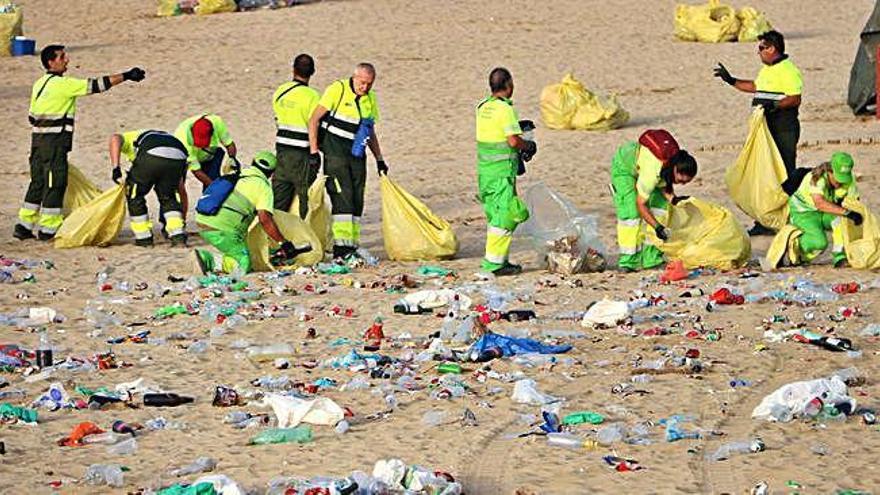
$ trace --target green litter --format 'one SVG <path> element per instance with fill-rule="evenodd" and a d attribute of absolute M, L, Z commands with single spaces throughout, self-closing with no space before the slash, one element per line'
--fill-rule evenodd
<path fill-rule="evenodd" d="M 568 414 L 562 419 L 562 424 L 567 425 L 574 425 L 587 423 L 588 424 L 597 425 L 603 423 L 606 419 L 600 414 L 589 411 L 582 411 Z"/>
<path fill-rule="evenodd" d="M 0 406 L 0 418 L 6 419 L 9 418 L 15 418 L 26 423 L 36 423 L 38 418 L 38 414 L 36 410 L 12 405 L 7 403 L 2 403 Z"/>

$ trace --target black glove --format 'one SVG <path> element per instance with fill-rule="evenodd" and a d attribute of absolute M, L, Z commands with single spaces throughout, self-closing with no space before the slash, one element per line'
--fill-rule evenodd
<path fill-rule="evenodd" d="M 127 71 L 122 73 L 123 80 L 130 80 L 135 82 L 139 82 L 145 79 L 145 71 L 139 67 L 135 67 Z"/>
<path fill-rule="evenodd" d="M 384 160 L 377 160 L 376 166 L 377 170 L 378 175 L 387 175 L 389 169 L 387 165 Z"/>
<path fill-rule="evenodd" d="M 316 153 L 310 153 L 308 157 L 308 161 L 307 162 L 309 166 L 315 169 L 319 169 L 321 165 L 321 157 L 319 153 L 315 152 Z"/>
<path fill-rule="evenodd" d="M 661 224 L 658 223 L 654 228 L 656 236 L 663 241 L 667 241 L 671 234 L 670 230 L 665 227 Z"/>
<path fill-rule="evenodd" d="M 853 211 L 848 211 L 845 215 L 848 219 L 852 220 L 855 225 L 858 226 L 862 224 L 863 222 L 863 217 L 860 213 Z"/>
<path fill-rule="evenodd" d="M 295 247 L 291 241 L 286 240 L 281 243 L 280 249 L 280 253 L 286 261 L 296 256 L 296 251 Z"/>
<path fill-rule="evenodd" d="M 520 150 L 520 154 L 524 162 L 529 162 L 537 152 L 537 144 L 533 141 L 524 140 L 524 147 Z"/>
<path fill-rule="evenodd" d="M 736 84 L 737 78 L 733 77 L 722 63 L 718 63 L 718 65 L 713 71 L 714 76 L 719 78 L 726 83 L 732 86 Z"/>
<path fill-rule="evenodd" d="M 674 196 L 672 199 L 672 205 L 676 205 L 681 202 L 689 199 L 691 197 L 689 196 L 683 195 L 681 196 Z"/>
<path fill-rule="evenodd" d="M 122 177 L 122 173 L 121 169 L 119 165 L 116 165 L 112 170 L 112 172 L 111 176 L 114 183 L 119 184 Z"/>
<path fill-rule="evenodd" d="M 777 110 L 778 106 L 778 101 L 774 100 L 760 100 L 759 104 L 763 107 L 765 115 L 771 113 Z"/>

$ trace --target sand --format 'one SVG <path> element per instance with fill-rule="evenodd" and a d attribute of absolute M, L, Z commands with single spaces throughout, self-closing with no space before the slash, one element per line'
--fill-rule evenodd
<path fill-rule="evenodd" d="M 562 411 L 593 410 L 629 424 L 686 413 L 697 417 L 695 426 L 725 434 L 667 444 L 656 426 L 651 446 L 617 445 L 593 451 L 570 451 L 549 447 L 541 437 L 508 438 L 530 428 L 518 419 L 539 409 L 510 402 L 511 383 L 468 379 L 474 393 L 451 401 L 432 401 L 427 391 L 398 395 L 401 407 L 385 420 L 355 427 L 340 437 L 329 427 L 316 427 L 316 441 L 307 445 L 245 446 L 255 430 L 235 430 L 221 423 L 227 411 L 209 405 L 214 385 L 224 383 L 246 391 L 250 380 L 269 373 L 307 382 L 326 376 L 345 384 L 353 372 L 302 368 L 301 363 L 343 353 L 327 345 L 338 337 L 356 338 L 378 313 L 386 317 L 386 334 L 424 336 L 440 328 L 438 317 L 391 315 L 395 294 L 337 285 L 324 295 L 304 292 L 305 284 L 340 282 L 346 277 L 296 276 L 285 280 L 298 294 L 264 295 L 268 303 L 304 307 L 316 318 L 308 323 L 289 319 L 257 321 L 217 339 L 204 356 L 192 356 L 180 345 L 121 344 L 112 349 L 132 367 L 89 374 L 60 373 L 55 379 L 91 387 L 108 386 L 142 377 L 164 388 L 197 397 L 196 404 L 175 409 L 42 412 L 39 427 L 0 427 L 8 452 L 0 458 L 0 493 L 50 493 L 49 481 L 64 480 L 60 493 L 106 493 L 108 489 L 74 483 L 91 463 L 120 462 L 131 468 L 119 493 L 171 483 L 167 470 L 206 454 L 219 460 L 218 470 L 246 486 L 263 487 L 276 475 L 344 475 L 354 469 L 370 470 L 375 460 L 391 457 L 453 473 L 470 493 L 743 493 L 762 479 L 777 493 L 788 493 L 785 482 L 796 479 L 806 493 L 830 493 L 839 488 L 879 489 L 880 481 L 872 454 L 880 445 L 876 429 L 854 418 L 823 428 L 807 423 L 771 424 L 751 420 L 750 412 L 763 396 L 790 381 L 821 377 L 841 367 L 857 366 L 869 380 L 852 392 L 865 407 L 875 406 L 878 343 L 857 333 L 871 321 L 877 291 L 866 291 L 815 307 L 808 328 L 831 327 L 864 349 L 860 360 L 788 341 L 754 352 L 762 338 L 761 319 L 780 313 L 802 323 L 806 309 L 758 302 L 705 314 L 702 303 L 678 299 L 679 286 L 661 286 L 645 278 L 658 273 L 579 275 L 549 288 L 529 246 L 517 241 L 513 257 L 526 263 L 525 275 L 497 282 L 502 289 L 531 292 L 534 300 L 517 303 L 546 315 L 581 309 L 601 297 L 628 298 L 636 288 L 663 294 L 672 305 L 643 312 L 679 310 L 703 317 L 706 328 L 719 328 L 721 341 L 687 340 L 680 335 L 638 339 L 614 330 L 587 330 L 589 338 L 572 341 L 577 365 L 544 371 L 498 361 L 492 368 L 502 372 L 522 370 L 546 392 L 567 398 Z M 290 9 L 198 17 L 154 18 L 154 2 L 128 0 L 59 2 L 23 0 L 26 33 L 41 44 L 66 43 L 71 57 L 70 74 L 84 77 L 144 66 L 148 79 L 80 100 L 72 160 L 102 187 L 111 185 L 106 147 L 110 133 L 137 128 L 173 129 L 184 117 L 210 111 L 224 116 L 244 158 L 273 144 L 271 94 L 289 75 L 289 59 L 303 50 L 317 58 L 316 88 L 348 75 L 357 61 L 372 61 L 379 71 L 375 88 L 383 114 L 378 133 L 393 177 L 454 225 L 462 244 L 459 258 L 442 265 L 460 272 L 452 286 L 471 284 L 481 256 L 484 221 L 475 193 L 473 106 L 485 94 L 487 71 L 499 64 L 513 71 L 520 117 L 538 119 L 539 90 L 571 71 L 591 89 L 616 93 L 633 118 L 625 128 L 605 133 L 555 132 L 539 126 L 536 133 L 540 148 L 522 187 L 542 181 L 599 217 L 605 245 L 614 248 L 613 208 L 605 185 L 614 148 L 649 127 L 668 127 L 699 159 L 701 175 L 681 192 L 732 206 L 722 180 L 745 137 L 750 100 L 711 77 L 711 68 L 720 60 L 738 77 L 752 77 L 760 67 L 754 44 L 707 45 L 676 42 L 671 36 L 674 2 L 574 1 L 534 2 L 326 2 Z M 52 259 L 56 270 L 34 269 L 37 283 L 1 286 L 1 310 L 50 305 L 69 319 L 50 328 L 59 355 L 87 356 L 107 349 L 106 338 L 126 334 L 126 328 L 105 329 L 99 336 L 82 315 L 85 302 L 99 297 L 94 276 L 105 265 L 115 268 L 110 281 L 147 282 L 149 290 L 127 294 L 112 290 L 102 296 L 128 300 L 114 309 L 125 322 L 145 322 L 155 338 L 183 331 L 205 340 L 212 325 L 197 316 L 179 317 L 157 324 L 147 319 L 157 307 L 190 298 L 175 291 L 160 300 L 151 296 L 168 275 L 189 275 L 185 253 L 160 242 L 151 250 L 135 248 L 128 231 L 113 248 L 57 251 L 42 243 L 14 241 L 10 235 L 27 182 L 29 130 L 25 116 L 31 83 L 41 74 L 38 58 L 0 58 L 0 128 L 6 144 L 0 148 L 2 255 L 12 258 Z M 878 193 L 873 146 L 825 144 L 874 135 L 874 119 L 853 117 L 845 102 L 849 70 L 871 1 L 813 2 L 767 0 L 757 5 L 787 37 L 788 50 L 805 77 L 802 130 L 801 166 L 816 164 L 839 148 L 854 154 L 863 197 Z M 160 414 L 187 427 L 144 435 L 136 454 L 123 458 L 106 454 L 104 447 L 62 448 L 53 443 L 81 421 L 92 420 L 106 429 L 115 418 L 140 423 Z M 611 386 L 628 378 L 635 355 L 656 360 L 655 345 L 699 349 L 714 365 L 698 379 L 679 374 L 662 375 L 643 387 L 653 393 L 625 398 L 610 393 Z M 874 274 L 831 268 L 825 264 L 742 281 L 733 274 L 703 275 L 689 283 L 709 290 L 729 282 L 744 290 L 777 286 L 794 277 L 871 283 Z M 249 362 L 230 346 L 238 338 L 256 343 L 289 342 L 299 349 L 292 369 L 283 372 Z M 705 459 L 721 442 L 762 436 L 768 451 L 715 464 Z M 383 258 L 377 180 L 369 177 L 364 245 Z M 383 395 L 334 390 L 323 394 L 363 415 L 384 409 Z M 424 412 L 438 408 L 457 418 L 467 406 L 476 414 L 480 426 L 465 428 L 454 423 L 428 429 L 420 422 Z M 396 273 L 413 273 L 419 264 L 383 261 L 379 268 L 361 269 L 350 277 L 365 284 Z M 636 459 L 647 469 L 630 474 L 611 471 L 600 459 L 611 452 Z M 492 330 L 561 328 L 578 330 L 576 323 L 547 321 L 537 324 L 495 323 Z M 0 341 L 35 346 L 38 335 L 0 326 Z M 840 307 L 859 305 L 866 316 L 835 323 L 826 318 Z M 47 381 L 28 384 L 9 373 L 12 388 L 23 387 L 31 399 L 48 387 Z M 324 314 L 333 305 L 355 308 L 355 319 L 335 319 Z M 754 241 L 755 258 L 764 254 L 769 237 Z M 750 387 L 730 389 L 732 377 L 753 381 Z M 819 442 L 831 449 L 823 458 L 810 452 Z M 318 340 L 304 339 L 308 326 L 317 328 Z M 190 197 L 195 197 L 196 181 L 189 179 Z M 423 368 L 424 382 L 437 375 Z"/>

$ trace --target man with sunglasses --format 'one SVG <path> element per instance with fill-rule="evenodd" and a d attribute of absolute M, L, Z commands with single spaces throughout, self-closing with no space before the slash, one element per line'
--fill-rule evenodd
<path fill-rule="evenodd" d="M 768 127 L 785 165 L 788 178 L 781 186 L 789 196 L 796 191 L 803 176 L 798 173 L 796 166 L 797 145 L 800 135 L 800 125 L 798 117 L 803 84 L 801 73 L 785 52 L 784 36 L 773 29 L 759 36 L 758 53 L 763 65 L 754 81 L 734 78 L 721 63 L 714 70 L 714 75 L 730 85 L 741 91 L 754 94 L 753 106 L 763 106 Z M 771 235 L 772 230 L 756 222 L 753 228 L 749 231 L 750 235 Z"/>

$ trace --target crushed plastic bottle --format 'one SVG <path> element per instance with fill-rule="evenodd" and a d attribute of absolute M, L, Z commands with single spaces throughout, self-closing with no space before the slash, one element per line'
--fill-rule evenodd
<path fill-rule="evenodd" d="M 138 441 L 134 438 L 130 438 L 120 442 L 113 445 L 108 446 L 107 451 L 108 455 L 130 455 L 136 453 L 138 446 Z"/>
<path fill-rule="evenodd" d="M 124 486 L 123 471 L 120 465 L 116 464 L 91 464 L 87 470 L 83 478 L 86 483 L 98 486 L 105 485 L 118 488 Z"/>
<path fill-rule="evenodd" d="M 199 457 L 194 462 L 182 467 L 170 470 L 169 475 L 178 477 L 205 472 L 213 471 L 217 467 L 217 462 L 215 459 L 208 457 Z"/>
<path fill-rule="evenodd" d="M 739 441 L 726 443 L 722 445 L 714 452 L 707 457 L 715 462 L 728 459 L 737 454 L 748 454 L 761 452 L 765 450 L 764 442 L 759 437 L 748 441 Z"/>

